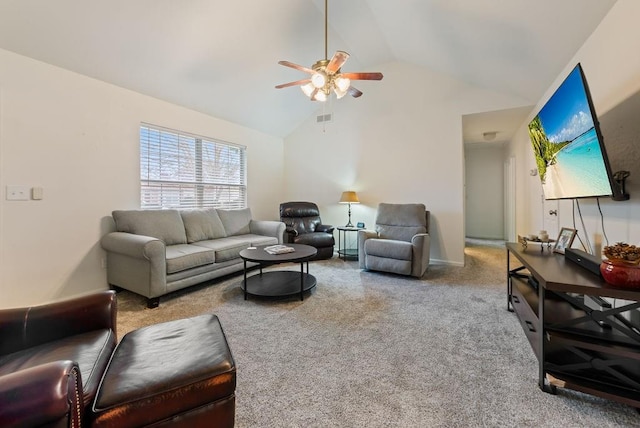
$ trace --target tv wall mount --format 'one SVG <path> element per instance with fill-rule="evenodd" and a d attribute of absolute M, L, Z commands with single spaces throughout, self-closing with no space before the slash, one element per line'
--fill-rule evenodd
<path fill-rule="evenodd" d="M 625 201 L 630 199 L 630 194 L 626 193 L 625 184 L 626 180 L 630 175 L 630 171 L 621 170 L 614 173 L 613 175 L 616 185 L 616 187 L 613 192 L 612 199 L 616 201 Z"/>

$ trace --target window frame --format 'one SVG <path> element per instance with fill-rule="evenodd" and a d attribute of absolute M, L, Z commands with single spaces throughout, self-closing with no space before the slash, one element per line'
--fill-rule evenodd
<path fill-rule="evenodd" d="M 139 127 L 140 209 L 187 209 L 210 208 L 239 209 L 247 207 L 247 147 L 222 140 L 142 122 Z"/>

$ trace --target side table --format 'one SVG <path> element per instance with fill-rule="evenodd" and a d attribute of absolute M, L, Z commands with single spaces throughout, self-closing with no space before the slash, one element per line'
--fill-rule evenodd
<path fill-rule="evenodd" d="M 339 226 L 337 227 L 338 233 L 338 256 L 344 260 L 351 259 L 358 260 L 358 246 L 357 231 L 364 228 Z M 355 240 L 355 248 L 353 248 L 353 241 L 348 242 L 347 235 L 350 232 L 355 232 L 356 235 Z"/>

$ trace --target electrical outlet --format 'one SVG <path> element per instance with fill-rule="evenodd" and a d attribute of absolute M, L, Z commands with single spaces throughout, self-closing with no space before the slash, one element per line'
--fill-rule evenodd
<path fill-rule="evenodd" d="M 28 201 L 30 198 L 30 190 L 28 186 L 18 185 L 7 185 L 6 190 L 6 199 L 14 201 Z"/>

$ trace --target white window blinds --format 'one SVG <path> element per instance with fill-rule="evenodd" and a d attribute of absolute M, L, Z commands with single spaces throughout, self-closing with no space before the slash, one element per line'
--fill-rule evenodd
<path fill-rule="evenodd" d="M 246 147 L 146 124 L 141 124 L 140 132 L 141 209 L 179 208 L 198 208 L 211 207 L 232 209 L 246 207 Z"/>

